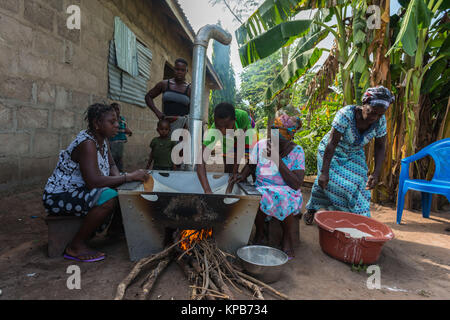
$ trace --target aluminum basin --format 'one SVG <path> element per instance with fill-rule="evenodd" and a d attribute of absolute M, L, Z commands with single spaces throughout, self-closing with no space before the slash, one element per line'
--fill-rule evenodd
<path fill-rule="evenodd" d="M 278 281 L 282 274 L 283 267 L 288 260 L 288 255 L 282 251 L 272 247 L 254 245 L 241 248 L 236 252 L 241 262 L 244 269 L 250 274 L 266 283 L 272 283 Z"/>

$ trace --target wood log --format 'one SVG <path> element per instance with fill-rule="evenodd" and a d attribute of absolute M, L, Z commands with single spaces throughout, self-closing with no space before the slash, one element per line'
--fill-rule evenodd
<path fill-rule="evenodd" d="M 151 263 L 167 257 L 171 251 L 183 241 L 186 239 L 184 238 L 155 255 L 142 259 L 138 262 L 136 264 L 132 270 L 128 275 L 118 286 L 116 294 L 114 300 L 122 300 L 125 294 L 125 292 L 130 283 L 137 277 L 144 267 Z"/>
<path fill-rule="evenodd" d="M 219 276 L 219 272 L 216 271 L 216 270 L 212 270 L 210 271 L 211 277 L 211 279 L 213 282 L 217 287 L 220 292 L 228 296 L 230 300 L 234 300 L 234 297 L 231 291 L 228 286 L 224 283 L 223 279 Z"/>
<path fill-rule="evenodd" d="M 257 285 L 249 281 L 239 277 L 234 280 L 243 286 L 246 287 L 251 290 L 256 298 L 256 299 L 260 300 L 264 300 L 261 290 Z"/>
<path fill-rule="evenodd" d="M 256 279 L 246 274 L 239 271 L 237 271 L 237 274 L 243 278 L 248 280 L 268 290 L 274 294 L 285 300 L 290 300 L 289 297 L 284 294 L 279 292 L 272 287 L 268 285 L 263 282 Z"/>
<path fill-rule="evenodd" d="M 149 294 L 151 290 L 159 275 L 163 272 L 170 262 L 171 261 L 170 257 L 166 257 L 166 258 L 159 262 L 158 266 L 151 272 L 143 286 L 143 291 L 141 297 L 140 295 L 140 300 L 145 300 Z"/>

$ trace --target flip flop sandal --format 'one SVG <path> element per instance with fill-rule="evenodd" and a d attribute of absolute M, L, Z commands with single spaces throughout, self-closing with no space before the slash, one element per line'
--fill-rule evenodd
<path fill-rule="evenodd" d="M 67 254 L 67 252 L 64 253 L 64 258 L 69 260 L 73 260 L 79 262 L 94 262 L 101 261 L 105 259 L 105 255 L 92 259 L 81 259 L 81 257 L 86 256 L 87 256 L 97 253 L 92 251 L 93 252 L 88 252 L 83 254 L 77 255 L 79 256 L 74 256 Z"/>
<path fill-rule="evenodd" d="M 283 251 L 288 257 L 288 261 L 290 261 L 295 258 L 292 254 L 292 251 L 290 250 L 283 250 Z"/>

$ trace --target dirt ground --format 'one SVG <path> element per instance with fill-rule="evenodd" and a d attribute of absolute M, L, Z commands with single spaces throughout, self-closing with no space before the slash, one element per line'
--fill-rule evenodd
<path fill-rule="evenodd" d="M 424 219 L 420 212 L 404 211 L 402 225 L 397 225 L 395 208 L 373 205 L 372 218 L 387 224 L 395 232 L 395 238 L 384 246 L 378 264 L 381 270 L 381 290 L 368 290 L 366 283 L 369 276 L 365 271 L 352 271 L 351 265 L 340 262 L 326 255 L 320 248 L 317 226 L 307 226 L 300 220 L 300 243 L 295 252 L 296 258 L 287 263 L 282 279 L 271 285 L 293 299 L 450 299 L 450 232 L 444 230 L 450 226 L 450 212 L 432 212 L 431 219 Z M 93 240 L 92 246 L 107 253 L 107 259 L 98 263 L 77 263 L 81 270 L 81 290 L 69 290 L 66 285 L 68 277 L 67 268 L 75 263 L 61 258 L 50 259 L 46 256 L 47 236 L 47 228 L 43 219 L 44 214 L 41 202 L 41 189 L 37 189 L 25 193 L 17 194 L 1 200 L 0 213 L 0 300 L 33 299 L 45 300 L 60 299 L 98 299 L 103 300 L 113 299 L 117 286 L 129 272 L 134 264 L 129 261 L 126 240 L 111 242 L 101 236 Z M 176 264 L 171 263 L 156 283 L 150 298 L 154 300 L 189 299 L 190 291 L 188 282 Z M 133 290 L 125 297 L 133 299 Z M 274 299 L 267 292 L 267 299 Z M 241 299 L 252 299 L 246 295 Z"/>

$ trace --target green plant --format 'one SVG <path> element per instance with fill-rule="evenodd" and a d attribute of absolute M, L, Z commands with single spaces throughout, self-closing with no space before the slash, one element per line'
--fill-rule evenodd
<path fill-rule="evenodd" d="M 305 175 L 317 175 L 317 154 L 319 145 L 321 141 L 331 128 L 332 122 L 336 113 L 343 104 L 343 96 L 344 95 L 332 92 L 323 102 L 321 107 L 311 116 L 305 107 L 302 111 L 303 125 L 302 129 L 298 132 L 294 138 L 294 142 L 301 146 L 305 153 Z"/>
<path fill-rule="evenodd" d="M 351 268 L 352 272 L 359 272 L 363 271 L 366 272 L 368 265 L 364 264 L 362 259 L 356 266 L 356 264 L 352 264 Z"/>

